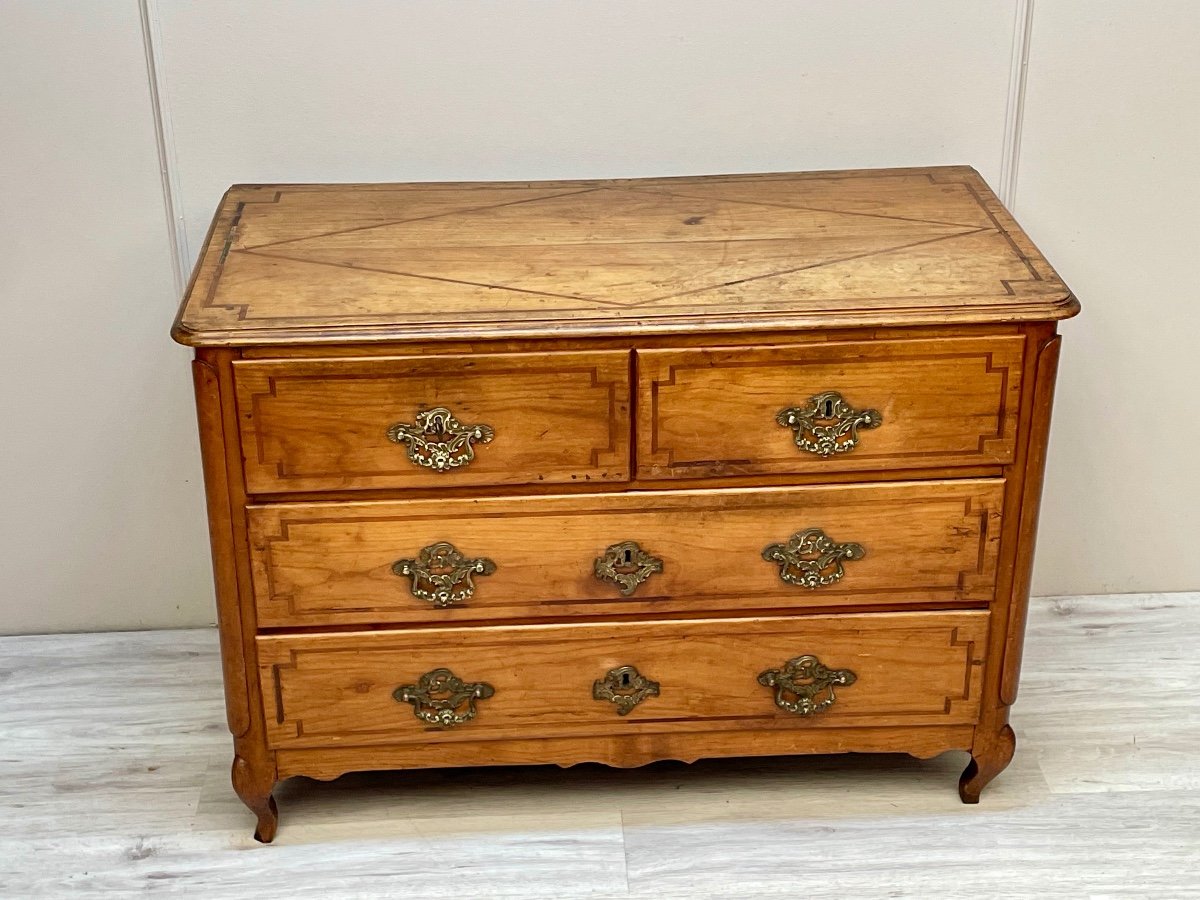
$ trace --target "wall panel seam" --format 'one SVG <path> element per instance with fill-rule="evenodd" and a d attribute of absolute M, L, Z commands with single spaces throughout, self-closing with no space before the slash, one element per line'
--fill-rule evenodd
<path fill-rule="evenodd" d="M 1001 200 L 1010 211 L 1014 209 L 1017 187 L 1017 180 L 1024 118 L 1028 65 L 1034 13 L 1034 0 L 1015 0 L 1011 62 L 1002 152 L 1000 179 L 997 192 Z"/>
<path fill-rule="evenodd" d="M 168 95 L 162 75 L 161 34 L 156 0 L 138 0 L 138 4 L 159 167 L 162 193 L 177 297 L 182 294 L 185 286 L 190 256 L 181 205 L 176 152 L 169 110 Z"/>

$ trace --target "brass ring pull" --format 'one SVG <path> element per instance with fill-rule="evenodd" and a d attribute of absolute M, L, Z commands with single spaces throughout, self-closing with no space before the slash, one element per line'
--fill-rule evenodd
<path fill-rule="evenodd" d="M 625 716 L 646 698 L 659 696 L 660 684 L 640 674 L 635 666 L 622 666 L 611 670 L 601 679 L 597 679 L 593 685 L 593 698 L 599 701 L 606 701 L 615 705 L 618 715 Z"/>
<path fill-rule="evenodd" d="M 860 543 L 839 543 L 832 540 L 820 528 L 810 528 L 792 535 L 788 542 L 768 545 L 762 552 L 763 559 L 780 565 L 780 578 L 787 583 L 813 589 L 831 585 L 841 580 L 845 573 L 843 561 L 862 559 L 867 551 Z"/>
<path fill-rule="evenodd" d="M 876 409 L 856 410 L 845 401 L 839 392 L 830 391 L 814 395 L 802 406 L 784 408 L 775 417 L 779 425 L 793 429 L 796 447 L 824 458 L 852 451 L 858 445 L 860 428 L 872 429 L 882 424 L 882 415 Z"/>
<path fill-rule="evenodd" d="M 475 700 L 490 698 L 495 692 L 491 684 L 464 682 L 446 668 L 438 668 L 422 675 L 416 684 L 404 685 L 395 689 L 392 696 L 398 702 L 410 703 L 413 707 L 416 718 L 433 725 L 444 727 L 454 727 L 477 717 Z"/>
<path fill-rule="evenodd" d="M 758 683 L 774 689 L 774 698 L 776 706 L 791 713 L 805 717 L 814 715 L 828 709 L 837 700 L 833 686 L 847 686 L 856 682 L 858 676 L 848 669 L 833 670 L 823 665 L 815 656 L 805 655 L 789 660 L 782 668 L 765 670 L 758 677 Z"/>
<path fill-rule="evenodd" d="M 407 444 L 407 457 L 414 464 L 441 472 L 469 465 L 475 457 L 473 442 L 488 443 L 494 439 L 494 430 L 486 424 L 464 425 L 446 408 L 440 407 L 417 413 L 414 425 L 402 422 L 391 425 L 387 431 L 387 438 L 397 444 Z"/>
<path fill-rule="evenodd" d="M 627 541 L 607 547 L 602 556 L 594 559 L 594 574 L 598 579 L 612 582 L 618 586 L 622 595 L 628 596 L 634 593 L 638 586 L 654 574 L 663 571 L 663 561 L 647 553 L 635 541 Z"/>
<path fill-rule="evenodd" d="M 467 558 L 448 542 L 439 542 L 423 548 L 415 559 L 399 559 L 391 567 L 394 575 L 411 578 L 410 592 L 414 597 L 431 602 L 436 608 L 444 608 L 472 597 L 475 590 L 474 575 L 490 575 L 496 571 L 496 564 L 489 558 Z"/>

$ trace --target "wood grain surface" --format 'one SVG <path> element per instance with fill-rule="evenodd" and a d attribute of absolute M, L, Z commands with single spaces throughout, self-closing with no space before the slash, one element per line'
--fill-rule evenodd
<path fill-rule="evenodd" d="M 386 623 L 455 622 L 616 614 L 653 616 L 700 611 L 875 604 L 988 603 L 993 597 L 1004 485 L 999 479 L 912 483 L 629 493 L 577 496 L 260 505 L 248 509 L 258 619 L 261 627 Z M 412 595 L 410 578 L 395 575 L 391 567 L 398 559 L 415 559 L 422 548 L 446 540 L 468 557 L 492 560 L 495 572 L 474 577 L 474 596 L 442 609 Z M 844 561 L 841 581 L 813 589 L 783 582 L 778 564 L 763 559 L 763 549 L 808 528 L 820 528 L 835 541 L 857 543 L 866 550 L 863 558 Z M 609 546 L 631 539 L 663 562 L 662 568 L 625 597 L 614 583 L 596 578 L 593 562 Z"/>
<path fill-rule="evenodd" d="M 275 782 L 292 773 L 327 778 L 355 768 L 596 761 L 618 765 L 741 754 L 970 749 L 959 795 L 969 803 L 1012 761 L 1017 735 L 1007 720 L 1015 696 L 1058 343 L 1055 322 L 1078 312 L 1077 301 L 973 168 L 959 167 L 553 182 L 234 186 L 220 204 L 172 334 L 197 348 L 196 381 L 237 796 L 256 816 L 261 841 L 276 833 Z M 782 712 L 756 676 L 807 652 L 858 675 L 829 710 L 808 719 Z M 495 687 L 475 718 L 454 729 L 428 726 L 391 692 L 440 666 Z M 828 391 L 873 416 L 852 449 L 822 457 L 800 448 L 780 412 Z M 442 473 L 416 463 L 388 431 L 443 406 L 464 425 L 482 427 L 470 462 Z M 839 579 L 814 590 L 786 583 L 764 550 L 809 528 L 856 546 Z M 415 595 L 402 561 L 441 541 L 480 561 L 473 592 L 444 610 Z M 591 696 L 593 681 L 619 665 L 635 665 L 663 689 L 624 717 Z M 627 595 L 594 574 L 597 556 L 632 540 L 663 568 Z"/>
<path fill-rule="evenodd" d="M 478 739 L 694 731 L 801 729 L 854 726 L 973 724 L 978 712 L 988 614 L 982 610 L 644 622 L 636 624 L 587 624 L 262 636 L 257 639 L 270 745 L 274 748 L 454 741 Z M 808 653 L 833 669 L 852 669 L 858 680 L 837 690 L 837 701 L 825 711 L 806 718 L 776 708 L 772 689 L 757 682 L 759 674 Z M 443 666 L 466 682 L 491 684 L 495 695 L 478 701 L 477 718 L 452 728 L 433 727 L 416 718 L 412 707 L 393 698 L 394 691 Z M 613 669 L 627 664 L 661 684 L 661 692 L 620 717 L 610 702 L 593 699 L 592 684 Z M 427 765 L 437 766 L 437 753 L 427 754 Z"/>
<path fill-rule="evenodd" d="M 1020 401 L 1024 338 L 1016 337 L 961 337 L 904 341 L 838 342 L 808 346 L 638 351 L 638 476 L 645 477 L 835 472 L 869 469 L 1006 463 L 1012 460 Z M 793 429 L 779 425 L 775 416 L 785 408 L 803 407 L 812 396 L 835 390 L 857 411 L 874 409 L 883 417 L 880 426 L 860 429 L 855 449 L 825 457 L 796 448 Z"/>
<path fill-rule="evenodd" d="M 244 185 L 231 188 L 219 208 L 173 332 L 177 340 L 196 346 L 572 334 L 591 335 L 1063 319 L 1078 311 L 1074 298 L 973 168 L 935 168 L 597 181 L 342 185 Z"/>
<path fill-rule="evenodd" d="M 353 488 L 441 487 L 625 480 L 629 471 L 629 354 L 604 350 L 590 353 L 522 354 L 287 361 L 240 361 L 234 364 L 248 491 L 255 493 Z M 398 422 L 414 425 L 418 413 L 437 407 L 448 408 L 465 427 L 483 423 L 495 431 L 491 442 L 475 444 L 475 458 L 467 465 L 442 473 L 410 461 L 406 446 L 389 440 L 388 429 Z"/>
<path fill-rule="evenodd" d="M 692 763 L 708 759 L 855 753 L 900 754 L 919 759 L 930 759 L 948 751 L 968 749 L 975 730 L 972 724 L 905 726 L 753 728 L 738 730 L 691 730 L 661 731 L 639 728 L 620 733 L 571 737 L 493 739 L 489 736 L 472 741 L 465 733 L 460 740 L 439 742 L 436 747 L 437 768 L 467 768 L 535 765 L 551 758 L 562 769 L 588 762 L 628 769 L 665 761 Z M 376 770 L 428 769 L 429 749 L 422 743 L 283 749 L 275 751 L 281 779 L 296 775 L 328 782 L 349 773 Z"/>

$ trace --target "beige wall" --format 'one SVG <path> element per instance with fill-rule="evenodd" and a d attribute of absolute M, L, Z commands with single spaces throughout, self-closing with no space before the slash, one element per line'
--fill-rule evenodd
<path fill-rule="evenodd" d="M 366 2 L 122 0 L 98 3 L 9 0 L 0 6 L 0 188 L 0 295 L 9 331 L 0 363 L 0 400 L 3 404 L 0 632 L 193 625 L 211 622 L 211 596 L 186 354 L 166 339 L 177 291 L 170 252 L 188 269 L 219 193 L 234 181 L 498 178 L 613 176 L 971 162 L 1004 194 L 1083 299 L 1086 315 L 1066 325 L 1067 340 L 1035 588 L 1043 593 L 1200 588 L 1196 492 L 1185 455 L 1198 436 L 1190 390 L 1199 384 L 1189 265 L 1200 238 L 1193 216 L 1200 62 L 1187 44 L 1200 29 L 1200 3 L 1131 4 L 1090 0 L 922 0 L 913 3 L 728 0 L 467 0 Z M 1032 25 L 1027 85 L 1020 78 L 1027 23 Z M 168 178 L 160 178 L 159 136 Z M 157 72 L 148 78 L 147 45 Z"/>
<path fill-rule="evenodd" d="M 973 162 L 991 179 L 1000 175 L 1013 28 L 1013 5 L 993 0 L 923 0 L 919 3 L 731 0 L 388 0 L 352 3 L 209 0 L 204 3 L 160 2 L 162 73 L 175 147 L 180 198 L 191 252 L 203 235 L 214 204 L 231 180 L 429 180 L 591 177 Z"/>
<path fill-rule="evenodd" d="M 1200 225 L 1200 4 L 1192 0 L 1140 4 L 1111 0 L 1037 0 L 1015 212 L 1084 303 L 1084 315 L 1066 324 L 1034 588 L 1044 593 L 1194 590 L 1200 586 Z"/>
<path fill-rule="evenodd" d="M 174 287 L 137 5 L 131 2 L 80 3 L 75 0 L 8 0 L 0 5 L 0 402 L 0 633 L 153 627 L 210 622 L 210 576 L 186 351 L 167 341 Z"/>

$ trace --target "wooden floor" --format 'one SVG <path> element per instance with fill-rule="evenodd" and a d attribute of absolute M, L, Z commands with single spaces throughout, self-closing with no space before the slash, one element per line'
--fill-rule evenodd
<path fill-rule="evenodd" d="M 297 778 L 278 790 L 283 823 L 274 846 L 254 843 L 251 818 L 228 787 L 230 743 L 225 727 L 215 632 L 208 630 L 0 638 L 0 898 L 102 896 L 157 892 L 205 898 L 517 897 L 692 898 L 1200 897 L 1200 593 L 1076 598 L 1036 601 L 1021 693 L 1013 718 L 1018 737 L 1017 759 L 972 808 L 959 804 L 954 787 L 966 756 L 952 753 L 930 761 L 884 756 L 781 758 L 659 765 L 623 772 L 594 765 L 354 775 L 326 785 Z"/>

